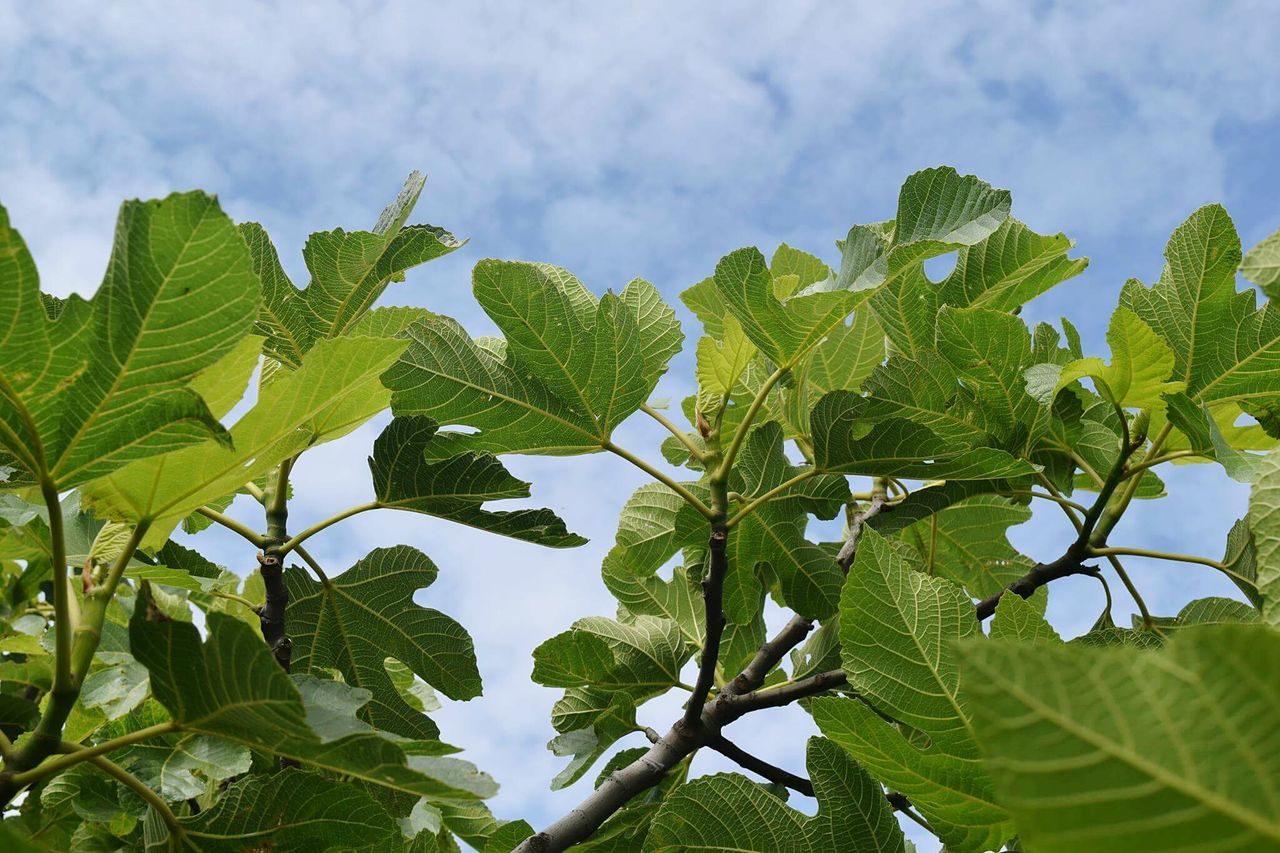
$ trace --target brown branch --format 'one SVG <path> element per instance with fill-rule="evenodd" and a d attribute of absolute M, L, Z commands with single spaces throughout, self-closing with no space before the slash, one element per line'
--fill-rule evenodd
<path fill-rule="evenodd" d="M 1099 570 L 1094 566 L 1085 565 L 1069 550 L 1050 564 L 1038 564 L 1024 575 L 1011 583 L 1003 590 L 979 602 L 976 606 L 976 615 L 979 622 L 992 616 L 1001 597 L 1008 591 L 1027 599 L 1039 588 L 1057 579 L 1074 575 L 1085 575 L 1096 576 Z"/>
<path fill-rule="evenodd" d="M 1137 448 L 1131 440 L 1127 422 L 1120 411 L 1120 418 L 1124 431 L 1118 457 L 1079 527 L 1076 538 L 1060 557 L 1049 563 L 1039 563 L 1027 573 L 1010 584 L 1003 590 L 983 600 L 976 605 L 976 615 L 979 621 L 990 618 L 1004 592 L 1013 592 L 1025 599 L 1030 597 L 1038 588 L 1063 577 L 1082 574 L 1096 576 L 1098 571 L 1097 567 L 1084 565 L 1084 561 L 1091 556 L 1091 550 L 1103 544 L 1123 509 L 1109 506 L 1112 495 L 1125 477 L 1127 460 Z"/>
<path fill-rule="evenodd" d="M 520 844 L 514 853 L 557 853 L 589 838 L 602 824 L 637 794 L 661 782 L 668 772 L 697 748 L 708 746 L 714 749 L 722 727 L 751 711 L 782 705 L 824 691 L 845 682 L 844 672 L 827 672 L 793 683 L 755 693 L 773 667 L 813 629 L 812 621 L 796 614 L 774 638 L 763 644 L 750 663 L 709 702 L 693 701 L 708 694 L 700 690 L 704 680 L 713 677 L 719 642 L 718 630 L 715 642 L 716 655 L 708 656 L 706 650 L 712 648 L 711 625 L 724 623 L 710 618 L 714 612 L 722 621 L 721 600 L 724 564 L 716 561 L 717 542 L 714 531 L 711 543 L 712 562 L 703 593 L 707 597 L 708 635 L 698 681 L 686 712 L 665 735 L 645 731 L 653 745 L 642 757 L 615 772 L 566 815 Z M 870 507 L 851 520 L 848 540 L 842 550 L 846 556 L 845 571 L 852 561 L 864 521 L 881 510 L 886 500 L 883 487 L 879 496 L 873 495 Z"/>
<path fill-rule="evenodd" d="M 813 621 L 797 614 L 793 616 L 775 637 L 764 643 L 742 672 L 737 675 L 726 689 L 738 694 L 749 693 L 762 685 L 766 676 L 781 660 L 789 651 L 799 645 L 813 628 Z"/>
<path fill-rule="evenodd" d="M 814 797 L 814 789 L 811 781 L 767 762 L 747 752 L 721 735 L 717 735 L 708 741 L 707 746 L 744 768 L 760 776 L 768 781 L 794 790 L 806 796 Z"/>
<path fill-rule="evenodd" d="M 819 673 L 799 681 L 790 682 L 741 695 L 721 694 L 713 704 L 718 712 L 717 717 L 724 719 L 722 724 L 726 724 L 748 713 L 767 708 L 782 707 L 804 698 L 819 694 L 846 683 L 848 678 L 843 670 L 832 670 Z"/>
<path fill-rule="evenodd" d="M 725 620 L 722 607 L 724 582 L 727 571 L 727 530 L 717 524 L 712 530 L 709 541 L 709 567 L 707 576 L 703 583 L 705 610 L 705 638 L 701 652 L 699 672 L 682 721 L 686 727 L 697 727 L 702 713 L 702 708 L 713 685 Z"/>
<path fill-rule="evenodd" d="M 890 791 L 885 795 L 892 807 L 936 837 L 937 831 L 925 819 L 914 810 L 913 805 L 907 797 L 899 792 Z"/>

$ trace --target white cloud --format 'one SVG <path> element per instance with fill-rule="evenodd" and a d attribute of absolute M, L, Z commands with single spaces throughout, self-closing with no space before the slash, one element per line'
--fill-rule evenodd
<path fill-rule="evenodd" d="M 1086 276 L 1030 309 L 1033 319 L 1086 304 L 1109 307 L 1123 277 L 1157 273 L 1164 234 L 1198 204 L 1225 196 L 1231 175 L 1242 169 L 1215 137 L 1223 123 L 1277 121 L 1280 19 L 1266 2 L 1191 2 L 1153 14 L 1150 5 L 1105 3 L 691 4 L 471 4 L 65 3 L 56 9 L 0 1 L 0 92 L 0 196 L 32 245 L 49 290 L 91 292 L 102 275 L 118 200 L 199 186 L 217 192 L 234 216 L 267 224 L 292 272 L 301 279 L 300 247 L 311 229 L 367 226 L 411 167 L 431 175 L 418 215 L 473 239 L 469 248 L 412 274 L 391 296 L 456 315 L 478 333 L 492 329 L 471 303 L 466 271 L 484 255 L 549 259 L 575 269 L 598 291 L 645 275 L 670 296 L 708 273 L 721 253 L 743 244 L 786 241 L 826 254 L 850 223 L 890 216 L 901 177 L 920 166 L 947 161 L 1015 191 L 1015 213 L 1042 230 L 1065 230 L 1098 260 Z M 441 714 L 447 732 L 507 784 L 499 810 L 545 820 L 582 792 L 548 794 L 540 788 L 558 762 L 541 750 L 552 692 L 527 683 L 531 647 L 581 615 L 611 609 L 597 572 L 617 508 L 638 480 L 616 459 L 512 460 L 511 467 L 535 482 L 534 504 L 553 506 L 594 542 L 578 552 L 547 552 L 412 516 L 361 516 L 315 541 L 321 558 L 344 567 L 373 545 L 407 540 L 434 556 L 443 573 L 424 599 L 462 619 L 475 636 L 490 695 Z M 1178 524 L 1140 507 L 1118 536 L 1213 555 L 1242 503 L 1242 490 L 1207 470 L 1170 478 Z M 315 454 L 298 472 L 299 521 L 334 511 L 368 493 L 363 457 L 376 430 L 368 428 Z M 1185 599 L 1198 569 L 1134 564 L 1133 571 L 1165 609 Z M 1079 629 L 1095 616 L 1096 584 L 1068 584 L 1053 606 L 1068 627 Z M 1038 556 L 1060 520 L 1042 513 L 1014 538 Z M 216 553 L 236 566 L 251 565 L 240 545 L 213 533 Z M 800 755 L 800 743 L 765 737 L 779 762 Z M 636 426 L 628 434 L 655 459 L 658 434 Z M 1086 340 L 1100 342 L 1103 323 L 1085 321 Z M 1278 197 L 1274 183 L 1249 192 Z"/>

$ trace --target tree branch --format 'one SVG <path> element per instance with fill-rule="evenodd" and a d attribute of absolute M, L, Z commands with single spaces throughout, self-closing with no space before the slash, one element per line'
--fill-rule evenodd
<path fill-rule="evenodd" d="M 1039 563 L 1028 572 L 999 592 L 976 604 L 976 614 L 979 622 L 993 615 L 999 600 L 1005 592 L 1012 592 L 1027 599 L 1040 587 L 1060 578 L 1080 574 L 1097 575 L 1097 567 L 1084 565 L 1084 561 L 1096 553 L 1126 507 L 1140 477 L 1132 481 L 1133 485 L 1118 500 L 1115 506 L 1111 505 L 1112 496 L 1125 477 L 1127 460 L 1137 448 L 1131 443 L 1128 425 L 1121 411 L 1123 434 L 1118 457 L 1099 490 L 1097 497 L 1077 526 L 1077 537 L 1060 557 L 1050 563 Z M 1075 525 L 1076 520 L 1069 507 L 1064 506 Z M 1167 430 L 1156 441 L 1162 442 Z"/>
<path fill-rule="evenodd" d="M 288 673 L 291 667 L 292 643 L 287 634 L 286 614 L 289 596 L 283 577 L 284 546 L 287 542 L 287 504 L 288 482 L 292 460 L 286 460 L 281 463 L 274 486 L 266 502 L 267 544 L 264 552 L 257 554 L 265 590 L 265 603 L 258 611 L 262 635 L 280 666 Z"/>
<path fill-rule="evenodd" d="M 731 682 L 725 689 L 739 695 L 748 693 L 756 689 L 762 684 L 769 671 L 773 669 L 789 651 L 799 645 L 813 628 L 813 621 L 797 614 L 792 617 L 776 636 L 761 646 L 757 653 L 742 671 Z"/>
<path fill-rule="evenodd" d="M 856 513 L 850 520 L 845 541 L 837 555 L 836 560 L 843 573 L 847 574 L 856 555 L 856 551 L 863 527 L 866 521 L 879 513 L 888 501 L 887 494 L 888 482 L 886 478 L 877 478 L 874 483 L 869 504 L 866 510 Z"/>
<path fill-rule="evenodd" d="M 717 735 L 708 741 L 707 746 L 744 768 L 771 782 L 794 790 L 806 796 L 814 797 L 814 789 L 811 781 L 767 762 L 747 752 L 721 735 Z"/>
<path fill-rule="evenodd" d="M 724 582 L 727 571 L 727 531 L 717 524 L 712 530 L 709 541 L 709 570 L 703 585 L 705 609 L 705 636 L 700 659 L 699 672 L 682 720 L 685 727 L 696 727 L 701 717 L 703 706 L 714 683 L 716 667 L 718 663 L 720 643 L 726 619 L 722 611 Z"/>
<path fill-rule="evenodd" d="M 1034 568 L 999 592 L 983 600 L 976 605 L 976 615 L 979 622 L 992 616 L 1001 597 L 1007 592 L 1011 592 L 1025 599 L 1030 597 L 1038 588 L 1060 578 L 1081 574 L 1097 575 L 1097 567 L 1083 565 L 1082 560 L 1074 555 L 1071 548 L 1060 557 L 1049 564 L 1039 563 Z"/>
<path fill-rule="evenodd" d="M 716 698 L 719 706 L 726 709 L 722 715 L 728 717 L 723 722 L 730 722 L 748 713 L 767 708 L 782 707 L 798 700 L 822 693 L 848 682 L 844 670 L 829 670 L 798 681 L 790 682 L 741 695 L 725 695 Z"/>
<path fill-rule="evenodd" d="M 668 772 L 697 748 L 713 745 L 723 726 L 758 708 L 777 707 L 846 683 L 842 671 L 827 672 L 756 693 L 769 671 L 812 630 L 813 622 L 797 613 L 773 639 L 763 644 L 748 665 L 709 702 L 703 702 L 710 688 L 718 655 L 719 631 L 715 638 L 716 655 L 708 655 L 713 624 L 723 625 L 721 602 L 725 563 L 715 556 L 718 548 L 723 556 L 724 538 L 717 540 L 714 528 L 710 545 L 712 563 L 707 580 L 708 584 L 718 575 L 719 590 L 712 586 L 707 597 L 708 639 L 700 667 L 698 683 L 683 716 L 662 736 L 647 732 L 653 745 L 642 757 L 613 773 L 573 810 L 518 846 L 515 853 L 557 853 L 590 837 L 600 825 L 637 794 L 661 782 Z M 868 509 L 856 515 L 850 526 L 845 568 L 851 563 L 864 521 L 880 510 L 887 499 L 887 484 L 877 481 L 878 488 Z M 712 475 L 713 496 L 723 491 L 723 481 Z M 721 508 L 727 494 L 715 501 Z"/>
<path fill-rule="evenodd" d="M 899 792 L 888 792 L 886 796 L 891 806 L 933 835 L 937 836 L 937 831 L 920 815 L 914 810 L 913 805 L 907 797 Z"/>

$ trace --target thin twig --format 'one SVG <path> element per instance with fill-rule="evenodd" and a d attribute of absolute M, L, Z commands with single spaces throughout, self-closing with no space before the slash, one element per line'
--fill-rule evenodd
<path fill-rule="evenodd" d="M 888 800 L 895 810 L 901 813 L 933 835 L 937 836 L 937 831 L 919 814 L 915 811 L 911 802 L 906 796 L 898 792 L 890 792 L 886 795 Z"/>
<path fill-rule="evenodd" d="M 758 690 L 741 696 L 724 696 L 723 704 L 728 710 L 729 720 L 736 719 L 748 713 L 767 708 L 781 707 L 802 699 L 825 692 L 846 683 L 848 678 L 843 670 L 831 670 L 813 675 L 804 679 Z"/>
<path fill-rule="evenodd" d="M 717 735 L 708 741 L 707 746 L 744 768 L 771 782 L 789 788 L 809 797 L 814 796 L 813 784 L 809 779 L 799 776 L 767 762 L 747 752 L 721 735 Z"/>

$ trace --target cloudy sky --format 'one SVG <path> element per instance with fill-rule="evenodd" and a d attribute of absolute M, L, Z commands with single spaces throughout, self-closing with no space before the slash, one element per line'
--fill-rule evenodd
<path fill-rule="evenodd" d="M 453 314 L 478 335 L 493 330 L 469 297 L 469 268 L 483 256 L 548 260 L 575 270 L 597 293 L 643 275 L 672 299 L 734 247 L 788 242 L 835 260 L 833 241 L 853 223 L 889 217 L 905 174 L 944 162 L 1013 191 L 1015 214 L 1041 232 L 1065 231 L 1093 261 L 1089 271 L 1028 308 L 1030 321 L 1068 314 L 1085 331 L 1086 347 L 1101 354 L 1105 321 L 1125 277 L 1155 278 L 1168 232 L 1203 202 L 1224 201 L 1248 246 L 1280 225 L 1276 140 L 1280 124 L 1280 18 L 1268 2 L 1121 4 L 1107 2 L 590 4 L 184 3 L 36 4 L 0 0 L 0 198 L 32 246 L 48 291 L 92 293 L 100 279 L 119 200 L 199 187 L 217 193 L 233 218 L 262 221 L 300 282 L 302 242 L 312 230 L 368 227 L 412 168 L 430 176 L 416 217 L 471 239 L 467 248 L 410 274 L 385 300 Z M 486 696 L 437 713 L 446 736 L 503 783 L 494 809 L 541 825 L 576 803 L 587 783 L 553 794 L 546 785 L 562 763 L 544 749 L 555 692 L 529 683 L 531 648 L 581 616 L 613 611 L 597 573 L 618 509 L 640 477 L 615 458 L 590 457 L 564 461 L 513 459 L 509 466 L 535 483 L 535 496 L 593 541 L 577 551 L 545 551 L 414 516 L 360 516 L 314 539 L 316 557 L 338 570 L 375 546 L 406 541 L 433 555 L 442 577 L 422 599 L 462 620 L 476 640 Z M 1114 542 L 1219 556 L 1227 527 L 1244 511 L 1245 493 L 1216 470 L 1202 465 L 1167 477 L 1173 499 L 1131 512 Z M 292 517 L 305 524 L 368 497 L 363 458 L 382 421 L 303 459 Z M 1132 569 L 1154 609 L 1169 614 L 1194 595 L 1231 593 L 1231 586 L 1195 567 L 1133 561 Z M 804 717 L 781 713 L 735 726 L 737 739 L 783 765 L 802 764 Z M 1052 613 L 1065 633 L 1082 632 L 1099 612 L 1097 584 L 1067 582 L 1055 590 Z M 1065 538 L 1064 519 L 1043 513 L 1013 535 L 1032 557 L 1055 556 Z M 214 532 L 200 537 L 209 553 L 237 570 L 253 565 L 242 543 Z M 622 441 L 655 461 L 660 434 L 638 422 L 622 429 Z M 659 393 L 687 394 L 692 340 Z M 643 722 L 662 728 L 673 718 L 675 701 L 643 711 Z M 701 771 L 722 766 L 700 756 Z"/>

